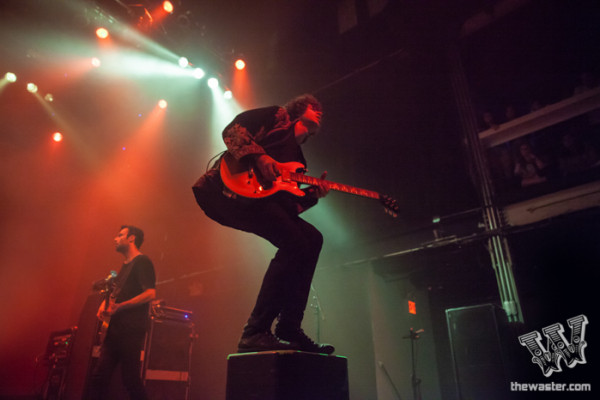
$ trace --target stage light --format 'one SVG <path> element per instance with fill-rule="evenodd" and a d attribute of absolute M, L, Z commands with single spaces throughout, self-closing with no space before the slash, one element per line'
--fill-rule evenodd
<path fill-rule="evenodd" d="M 109 34 L 108 30 L 105 28 L 101 27 L 97 29 L 96 30 L 96 36 L 100 39 L 104 39 L 108 38 Z"/>
<path fill-rule="evenodd" d="M 169 1 L 164 1 L 163 4 L 163 10 L 168 13 L 173 13 L 174 9 L 174 8 L 173 4 Z"/>
<path fill-rule="evenodd" d="M 184 68 L 188 66 L 189 64 L 189 62 L 187 58 L 185 57 L 180 57 L 178 63 L 180 67 Z"/>
<path fill-rule="evenodd" d="M 208 79 L 208 81 L 207 83 L 210 88 L 213 89 L 217 88 L 219 84 L 218 79 L 217 79 L 213 77 L 213 78 Z"/>
<path fill-rule="evenodd" d="M 163 99 L 160 99 L 158 103 L 158 107 L 162 109 L 166 109 L 168 105 L 167 101 Z"/>
<path fill-rule="evenodd" d="M 63 139 L 63 135 L 59 132 L 55 132 L 52 136 L 53 141 L 57 142 L 61 142 Z"/>
<path fill-rule="evenodd" d="M 223 94 L 223 96 L 224 98 L 230 100 L 228 99 L 232 99 L 233 96 L 231 90 L 226 90 Z"/>
<path fill-rule="evenodd" d="M 28 83 L 27 86 L 27 90 L 32 93 L 36 93 L 38 90 L 38 86 L 33 83 Z"/>
<path fill-rule="evenodd" d="M 15 74 L 11 72 L 7 72 L 5 75 L 5 77 L 6 81 L 11 82 L 16 82 L 17 78 L 16 74 Z"/>
<path fill-rule="evenodd" d="M 92 66 L 97 68 L 101 66 L 101 61 L 97 57 L 93 57 L 91 60 L 91 62 Z"/>
<path fill-rule="evenodd" d="M 237 60 L 236 60 L 234 65 L 237 70 L 243 70 L 245 68 L 246 64 L 244 60 L 240 59 L 239 59 Z"/>
<path fill-rule="evenodd" d="M 200 68 L 195 68 L 193 74 L 194 78 L 198 79 L 202 79 L 205 75 L 205 72 Z"/>
<path fill-rule="evenodd" d="M 47 102 L 53 102 L 53 95 L 49 93 L 45 95 L 44 98 Z"/>

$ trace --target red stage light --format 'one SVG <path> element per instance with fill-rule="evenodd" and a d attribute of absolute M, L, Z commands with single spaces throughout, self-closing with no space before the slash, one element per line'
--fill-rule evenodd
<path fill-rule="evenodd" d="M 235 68 L 238 70 L 243 70 L 245 68 L 246 64 L 244 60 L 240 59 L 239 59 L 235 61 Z"/>
<path fill-rule="evenodd" d="M 63 139 L 63 135 L 59 132 L 54 132 L 52 136 L 53 141 L 57 142 L 61 142 Z"/>

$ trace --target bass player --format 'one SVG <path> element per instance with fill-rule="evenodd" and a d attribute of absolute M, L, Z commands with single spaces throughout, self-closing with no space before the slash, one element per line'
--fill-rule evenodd
<path fill-rule="evenodd" d="M 102 302 L 97 313 L 98 318 L 109 324 L 100 351 L 100 356 L 91 377 L 89 398 L 95 400 L 108 399 L 110 382 L 113 372 L 118 364 L 121 364 L 122 380 L 131 400 L 144 400 L 148 398 L 141 377 L 141 353 L 148 324 L 149 310 L 149 303 L 156 297 L 155 282 L 155 273 L 153 264 L 149 257 L 139 251 L 145 237 L 142 230 L 133 226 L 127 225 L 122 227 L 114 240 L 116 251 L 124 256 L 125 260 L 114 282 L 114 288 L 108 302 Z"/>

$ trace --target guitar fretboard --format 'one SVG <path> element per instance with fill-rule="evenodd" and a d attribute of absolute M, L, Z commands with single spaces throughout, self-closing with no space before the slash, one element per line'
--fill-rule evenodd
<path fill-rule="evenodd" d="M 376 199 L 380 199 L 380 194 L 377 192 L 334 182 L 320 179 L 309 176 L 299 173 L 292 172 L 289 177 L 294 181 L 300 183 L 311 185 L 317 185 L 322 182 L 326 184 L 332 190 L 344 192 L 350 194 L 371 198 Z"/>

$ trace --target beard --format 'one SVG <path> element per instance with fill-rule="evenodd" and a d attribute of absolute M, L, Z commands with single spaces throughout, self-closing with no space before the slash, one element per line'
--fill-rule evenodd
<path fill-rule="evenodd" d="M 129 247 L 125 244 L 124 244 L 120 243 L 122 244 L 117 244 L 115 247 L 116 251 L 120 253 L 124 253 L 127 249 Z"/>

